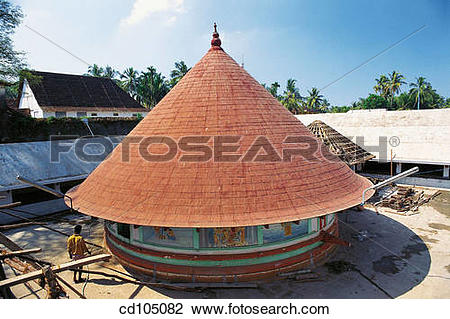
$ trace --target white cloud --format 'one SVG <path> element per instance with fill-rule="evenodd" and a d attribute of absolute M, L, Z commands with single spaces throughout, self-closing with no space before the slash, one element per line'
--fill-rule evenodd
<path fill-rule="evenodd" d="M 169 26 L 173 25 L 176 21 L 177 17 L 175 16 L 171 16 L 167 19 L 166 24 L 168 26 Z"/>
<path fill-rule="evenodd" d="M 176 18 L 173 14 L 183 12 L 184 8 L 184 0 L 135 0 L 131 11 L 129 15 L 125 18 L 121 20 L 120 24 L 122 27 L 135 25 L 146 19 L 149 16 L 154 13 L 162 12 L 173 13 L 167 20 L 167 24 L 170 25 L 175 22 Z"/>

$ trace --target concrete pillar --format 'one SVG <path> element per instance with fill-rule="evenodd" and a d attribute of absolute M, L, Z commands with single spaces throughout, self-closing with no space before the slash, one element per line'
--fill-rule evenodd
<path fill-rule="evenodd" d="M 449 178 L 449 170 L 450 166 L 448 165 L 444 165 L 443 173 L 443 177 L 445 178 Z"/>
<path fill-rule="evenodd" d="M 397 163 L 396 166 L 396 174 L 400 174 L 402 170 L 401 163 Z"/>
<path fill-rule="evenodd" d="M 3 205 L 12 203 L 12 191 L 10 190 L 8 191 L 6 191 L 0 192 L 0 204 L 2 204 Z"/>

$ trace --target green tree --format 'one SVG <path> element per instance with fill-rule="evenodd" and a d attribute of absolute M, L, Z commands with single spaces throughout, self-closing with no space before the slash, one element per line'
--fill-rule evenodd
<path fill-rule="evenodd" d="M 269 93 L 271 93 L 271 95 L 278 99 L 279 98 L 278 93 L 278 89 L 280 88 L 280 84 L 277 82 L 275 82 L 271 84 L 270 88 L 268 88 Z"/>
<path fill-rule="evenodd" d="M 389 95 L 389 80 L 385 75 L 381 75 L 380 78 L 375 80 L 376 82 L 376 86 L 375 84 L 374 89 L 375 93 L 377 93 L 381 96 L 385 98 Z"/>
<path fill-rule="evenodd" d="M 25 66 L 23 53 L 15 50 L 13 44 L 11 37 L 14 33 L 15 29 L 20 23 L 23 17 L 20 7 L 12 4 L 7 0 L 0 0 L 0 81 L 13 81 L 17 79 L 21 70 Z"/>
<path fill-rule="evenodd" d="M 365 109 L 379 109 L 386 108 L 388 104 L 388 101 L 383 97 L 375 94 L 371 94 L 366 98 L 361 98 L 359 102 L 360 108 Z"/>
<path fill-rule="evenodd" d="M 403 110 L 412 109 L 414 106 L 414 99 L 412 95 L 404 92 L 395 98 L 395 101 L 396 109 Z"/>
<path fill-rule="evenodd" d="M 319 90 L 317 88 L 313 87 L 310 92 L 309 90 L 308 92 L 309 96 L 306 97 L 306 104 L 308 111 L 313 112 L 317 112 L 321 111 L 321 107 L 323 103 L 323 95 L 321 95 Z"/>
<path fill-rule="evenodd" d="M 175 86 L 187 73 L 191 68 L 188 68 L 184 61 L 178 61 L 180 62 L 175 62 L 175 69 L 172 70 L 170 74 L 171 79 L 170 80 L 170 86 L 171 88 Z"/>
<path fill-rule="evenodd" d="M 345 113 L 351 110 L 352 108 L 349 106 L 332 106 L 329 110 L 330 113 Z"/>
<path fill-rule="evenodd" d="M 118 71 L 114 70 L 111 66 L 107 65 L 104 69 L 104 71 L 102 77 L 108 78 L 111 79 L 115 79 L 115 78 L 119 73 Z"/>
<path fill-rule="evenodd" d="M 121 80 L 120 82 L 120 86 L 134 98 L 136 98 L 137 94 L 138 79 L 139 73 L 132 67 L 128 67 L 130 68 L 125 69 L 123 73 L 120 76 Z"/>
<path fill-rule="evenodd" d="M 169 85 L 162 74 L 157 72 L 155 68 L 151 66 L 152 67 L 148 67 L 146 72 L 142 72 L 138 79 L 137 94 L 138 101 L 145 106 L 151 109 L 167 94 L 170 89 Z"/>
<path fill-rule="evenodd" d="M 296 80 L 291 78 L 287 80 L 286 89 L 283 93 L 284 94 L 280 97 L 280 101 L 291 113 L 296 114 L 304 113 L 304 105 L 303 100 L 299 92 L 299 90 L 296 86 Z"/>
<path fill-rule="evenodd" d="M 103 67 L 98 66 L 97 64 L 94 64 L 88 67 L 88 71 L 86 75 L 88 75 L 96 77 L 103 77 L 105 72 L 103 68 Z"/>
<path fill-rule="evenodd" d="M 416 78 L 416 82 L 410 83 L 410 87 L 411 87 L 410 91 L 410 95 L 414 96 L 415 101 L 414 105 L 418 108 L 420 108 L 420 98 L 424 98 L 425 97 L 425 93 L 429 93 L 430 87 L 431 89 L 431 85 L 430 83 L 426 81 L 425 77 L 419 76 L 421 77 Z M 422 107 L 425 108 L 427 107 Z"/>
<path fill-rule="evenodd" d="M 401 91 L 400 90 L 400 89 L 402 85 L 406 83 L 404 80 L 404 76 L 399 73 L 395 71 L 393 71 L 393 72 L 389 74 L 388 88 L 391 108 L 392 108 L 394 96 Z"/>

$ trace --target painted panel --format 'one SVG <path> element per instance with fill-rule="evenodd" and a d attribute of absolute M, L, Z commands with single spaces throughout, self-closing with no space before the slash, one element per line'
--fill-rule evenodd
<path fill-rule="evenodd" d="M 247 246 L 256 245 L 258 244 L 258 226 L 252 226 L 250 227 L 240 227 L 218 228 L 214 228 L 200 229 L 199 238 L 199 248 L 227 248 Z"/>
<path fill-rule="evenodd" d="M 192 248 L 194 247 L 193 234 L 193 228 L 179 228 L 157 227 L 149 227 L 145 226 L 147 227 L 142 227 L 142 239 L 144 243 L 155 244 L 167 246 L 179 247 Z"/>
<path fill-rule="evenodd" d="M 279 224 L 273 224 L 269 225 L 269 228 L 263 228 L 263 242 L 266 243 L 279 242 L 308 234 L 308 220 L 301 220 L 298 225 L 292 222 Z"/>

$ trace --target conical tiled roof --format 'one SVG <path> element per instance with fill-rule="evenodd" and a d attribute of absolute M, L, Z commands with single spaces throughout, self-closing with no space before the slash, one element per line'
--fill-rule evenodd
<path fill-rule="evenodd" d="M 149 161 L 141 156 L 138 144 L 129 144 L 129 162 L 124 155 L 125 146 L 123 142 L 112 152 L 110 157 L 99 165 L 82 184 L 67 193 L 73 200 L 73 207 L 86 214 L 118 222 L 140 225 L 176 227 L 224 227 L 258 225 L 299 220 L 342 210 L 360 204 L 363 190 L 371 184 L 368 180 L 356 174 L 343 162 L 327 150 L 316 154 L 304 157 L 296 156 L 290 161 L 263 162 L 253 161 L 224 162 L 222 157 L 202 162 L 182 162 L 179 157 L 185 153 L 179 151 L 174 159 L 166 162 Z M 126 138 L 156 136 L 167 136 L 176 141 L 185 136 L 212 136 L 207 144 L 212 145 L 215 136 L 243 136 L 237 144 L 241 147 L 228 153 L 245 154 L 255 139 L 264 135 L 281 157 L 283 149 L 296 147 L 300 144 L 282 144 L 287 136 L 296 136 L 305 141 L 318 141 L 303 125 L 220 47 L 218 35 L 213 38 L 211 49 L 135 128 Z M 151 153 L 165 153 L 168 147 L 153 145 L 150 149 Z M 266 144 L 260 138 L 259 143 Z"/>

